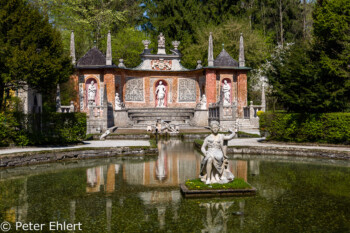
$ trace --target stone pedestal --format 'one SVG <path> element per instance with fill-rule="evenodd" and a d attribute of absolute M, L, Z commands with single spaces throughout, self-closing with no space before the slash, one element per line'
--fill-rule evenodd
<path fill-rule="evenodd" d="M 128 116 L 128 111 L 125 109 L 121 110 L 115 110 L 114 113 L 114 126 L 123 127 L 129 127 L 133 125 Z"/>
<path fill-rule="evenodd" d="M 208 110 L 198 109 L 196 109 L 194 113 L 194 115 L 192 119 L 191 120 L 191 125 L 194 126 L 198 126 L 203 127 L 208 126 Z"/>

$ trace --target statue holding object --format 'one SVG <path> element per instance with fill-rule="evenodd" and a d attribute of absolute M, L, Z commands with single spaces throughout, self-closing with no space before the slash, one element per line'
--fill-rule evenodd
<path fill-rule="evenodd" d="M 233 181 L 234 176 L 228 168 L 228 160 L 226 155 L 226 151 L 224 147 L 224 140 L 231 140 L 235 135 L 238 130 L 237 124 L 234 130 L 228 130 L 232 133 L 227 136 L 218 133 L 220 128 L 220 124 L 216 121 L 212 121 L 210 125 L 211 130 L 212 134 L 205 138 L 204 142 L 201 148 L 204 157 L 201 162 L 200 177 L 201 181 L 207 184 L 219 183 L 222 184 L 227 183 Z M 205 149 L 208 147 L 208 150 Z"/>

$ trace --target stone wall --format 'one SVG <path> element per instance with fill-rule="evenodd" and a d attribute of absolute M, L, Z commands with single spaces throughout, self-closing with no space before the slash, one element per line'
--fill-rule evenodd
<path fill-rule="evenodd" d="M 60 150 L 54 151 L 22 153 L 13 154 L 9 155 L 0 155 L 0 168 L 3 168 L 35 164 L 59 161 L 77 159 L 85 159 L 107 157 L 111 157 L 121 155 L 138 155 L 153 154 L 158 153 L 158 148 L 142 147 L 119 147 L 117 148 L 112 148 L 90 149 L 84 149 L 69 151 Z"/>

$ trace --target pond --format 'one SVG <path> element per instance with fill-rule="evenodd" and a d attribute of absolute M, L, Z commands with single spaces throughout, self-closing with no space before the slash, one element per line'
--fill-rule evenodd
<path fill-rule="evenodd" d="M 260 156 L 238 155 L 230 156 L 230 169 L 236 177 L 241 177 L 258 189 L 257 195 L 252 197 L 185 199 L 180 195 L 179 184 L 189 179 L 198 178 L 201 156 L 193 147 L 192 143 L 172 140 L 159 142 L 159 155 L 142 157 L 130 156 L 91 160 L 84 160 L 61 163 L 54 163 L 0 170 L 0 223 L 6 221 L 10 223 L 13 233 L 18 223 L 18 230 L 23 230 L 24 224 L 41 224 L 41 231 L 57 230 L 67 230 L 69 223 L 75 224 L 75 232 L 79 232 L 79 226 L 85 232 L 350 232 L 350 163 L 346 161 L 328 160 L 274 156 Z"/>

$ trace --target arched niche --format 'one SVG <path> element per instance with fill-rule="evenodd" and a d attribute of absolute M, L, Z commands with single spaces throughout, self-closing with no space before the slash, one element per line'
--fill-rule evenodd
<path fill-rule="evenodd" d="M 93 81 L 96 88 L 95 103 L 96 106 L 99 106 L 100 104 L 100 98 L 99 85 L 98 80 L 94 77 L 91 76 L 87 78 L 85 82 L 85 97 L 86 95 L 85 102 L 86 106 L 90 105 L 89 104 L 88 99 L 89 99 L 88 94 L 89 96 L 89 88 L 91 84 L 92 80 Z"/>
<path fill-rule="evenodd" d="M 163 85 L 165 87 L 164 100 L 164 106 L 162 107 L 167 107 L 168 99 L 169 86 L 167 82 L 165 80 L 161 79 L 159 80 L 157 80 L 154 85 L 155 85 L 154 88 L 155 92 L 154 90 L 155 106 L 155 107 L 159 107 L 158 104 L 157 92 L 157 88 L 161 85 Z M 160 89 L 159 91 L 161 91 Z"/>

